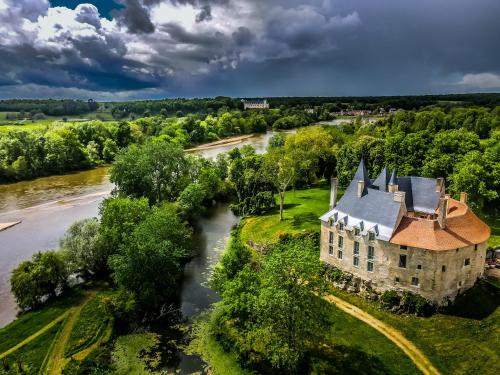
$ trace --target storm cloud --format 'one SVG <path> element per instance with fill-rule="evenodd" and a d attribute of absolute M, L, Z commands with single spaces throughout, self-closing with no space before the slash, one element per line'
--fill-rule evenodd
<path fill-rule="evenodd" d="M 90 97 L 107 100 L 148 97 L 229 95 L 234 96 L 323 95 L 381 95 L 492 91 L 500 91 L 500 24 L 497 20 L 500 10 L 500 2 L 496 0 L 423 0 L 416 2 L 381 0 L 194 0 L 115 0 L 115 9 L 104 15 L 100 11 L 102 0 L 70 6 L 59 0 L 56 7 L 46 0 L 0 0 L 0 97 Z"/>

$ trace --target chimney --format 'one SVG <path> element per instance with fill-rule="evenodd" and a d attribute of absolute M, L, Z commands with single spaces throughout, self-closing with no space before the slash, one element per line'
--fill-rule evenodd
<path fill-rule="evenodd" d="M 388 186 L 388 190 L 390 193 L 394 193 L 398 191 L 398 185 L 389 183 Z"/>
<path fill-rule="evenodd" d="M 436 180 L 436 187 L 435 191 L 438 192 L 444 192 L 444 178 L 440 177 L 439 176 Z"/>
<path fill-rule="evenodd" d="M 331 179 L 331 185 L 330 204 L 330 210 L 334 208 L 336 205 L 337 196 L 338 180 L 337 178 L 332 176 Z"/>
<path fill-rule="evenodd" d="M 460 195 L 460 202 L 466 205 L 467 205 L 468 199 L 468 194 L 465 192 L 461 192 Z"/>
<path fill-rule="evenodd" d="M 446 220 L 448 208 L 448 199 L 446 198 L 440 198 L 439 205 L 439 212 L 437 220 L 441 228 L 444 229 L 446 226 Z"/>
<path fill-rule="evenodd" d="M 394 194 L 394 201 L 397 202 L 404 203 L 405 201 L 405 192 L 403 191 L 395 191 Z M 398 186 L 396 185 L 395 185 L 396 187 Z"/>
<path fill-rule="evenodd" d="M 365 185 L 365 181 L 361 180 L 358 181 L 357 197 L 360 198 L 362 197 Z"/>

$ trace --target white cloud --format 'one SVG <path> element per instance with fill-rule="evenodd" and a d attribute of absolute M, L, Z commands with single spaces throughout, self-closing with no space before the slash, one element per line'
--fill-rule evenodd
<path fill-rule="evenodd" d="M 487 89 L 500 88 L 500 75 L 487 72 L 482 73 L 473 73 L 465 74 L 459 84 L 478 88 L 483 89 Z"/>

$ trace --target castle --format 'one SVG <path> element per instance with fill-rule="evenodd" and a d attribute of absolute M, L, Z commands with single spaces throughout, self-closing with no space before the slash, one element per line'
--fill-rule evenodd
<path fill-rule="evenodd" d="M 458 293 L 472 286 L 483 273 L 490 228 L 474 214 L 467 204 L 467 193 L 461 193 L 460 202 L 445 194 L 445 184 L 443 178 L 401 177 L 394 172 L 390 175 L 386 167 L 375 180 L 371 181 L 362 159 L 354 177 L 341 199 L 337 202 L 337 179 L 332 177 L 330 210 L 321 217 L 321 249 L 320 256 L 323 261 L 353 275 L 361 280 L 368 282 L 373 289 L 380 291 L 391 290 L 415 292 L 440 306 L 455 298 Z"/>
<path fill-rule="evenodd" d="M 244 110 L 249 109 L 268 109 L 270 108 L 269 104 L 266 99 L 262 100 L 254 100 L 250 101 L 244 100 L 240 101 L 243 103 L 244 109 Z"/>

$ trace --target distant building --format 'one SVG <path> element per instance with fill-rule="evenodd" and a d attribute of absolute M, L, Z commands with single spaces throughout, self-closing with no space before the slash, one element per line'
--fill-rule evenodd
<path fill-rule="evenodd" d="M 249 109 L 269 109 L 270 107 L 268 102 L 264 99 L 265 100 L 253 100 L 249 101 L 245 100 L 242 100 L 242 102 L 244 106 L 244 110 Z"/>
<path fill-rule="evenodd" d="M 368 110 L 359 109 L 356 109 L 352 110 L 342 110 L 336 113 L 337 115 L 344 116 L 368 116 L 372 114 L 372 111 Z"/>
<path fill-rule="evenodd" d="M 454 299 L 459 292 L 471 287 L 484 272 L 487 244 L 490 234 L 490 228 L 474 214 L 467 204 L 467 193 L 461 193 L 460 201 L 455 200 L 445 193 L 444 178 L 436 179 L 412 176 L 399 178 L 394 171 L 390 176 L 385 168 L 375 180 L 371 181 L 362 159 L 353 179 L 340 200 L 336 203 L 337 187 L 337 178 L 332 178 L 330 210 L 321 217 L 321 251 L 320 256 L 323 261 L 355 276 L 357 280 L 378 291 L 393 290 L 414 292 L 440 305 Z"/>

